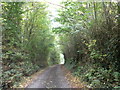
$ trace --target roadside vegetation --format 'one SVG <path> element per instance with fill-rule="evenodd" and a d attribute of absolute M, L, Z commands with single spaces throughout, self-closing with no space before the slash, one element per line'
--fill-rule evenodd
<path fill-rule="evenodd" d="M 48 11 L 46 10 L 47 6 L 43 3 L 39 2 L 39 3 L 15 2 L 5 2 L 3 3 L 2 4 L 2 28 L 3 26 L 2 35 L 2 63 L 3 67 L 2 80 L 3 80 L 2 87 L 5 88 L 9 88 L 16 87 L 20 84 L 19 83 L 23 77 L 27 77 L 31 75 L 41 69 L 47 66 L 49 66 L 48 63 L 49 62 L 51 62 L 51 60 L 55 63 L 53 64 L 59 63 L 54 60 L 59 60 L 59 58 L 55 58 L 59 56 L 59 54 L 56 54 L 55 51 L 53 53 L 52 51 L 55 50 L 54 45 L 54 35 L 51 34 L 51 26 L 50 21 L 48 17 Z M 48 60 L 49 57 L 49 61 Z"/>
<path fill-rule="evenodd" d="M 42 2 L 1 2 L 2 8 L 2 17 L 0 17 L 0 20 L 2 20 L 2 76 L 2 88 L 13 88 L 19 86 L 19 82 L 23 81 L 23 77 L 28 77 L 40 70 L 51 65 L 58 64 L 60 63 L 60 54 L 64 54 L 65 63 L 64 65 L 78 78 L 83 82 L 87 83 L 87 87 L 92 88 L 120 88 L 120 2 L 77 2 L 68 0 L 61 3 L 61 7 L 58 11 L 59 15 L 54 21 L 60 23 L 61 25 L 55 28 L 52 28 L 51 22 L 49 14 L 50 13 L 47 9 L 48 6 Z M 60 45 L 59 49 L 55 46 Z M 55 39 L 56 35 L 58 40 Z"/>
<path fill-rule="evenodd" d="M 62 3 L 63 7 L 59 11 L 59 17 L 55 20 L 62 24 L 60 25 L 62 26 L 53 29 L 54 32 L 59 35 L 61 48 L 63 52 L 65 60 L 65 63 L 66 67 L 70 69 L 73 73 L 75 75 L 80 78 L 81 81 L 86 82 L 88 83 L 88 87 L 95 88 L 95 87 L 100 88 L 107 88 L 109 87 L 120 88 L 120 2 L 116 3 L 112 2 L 76 2 L 68 0 L 67 1 Z"/>

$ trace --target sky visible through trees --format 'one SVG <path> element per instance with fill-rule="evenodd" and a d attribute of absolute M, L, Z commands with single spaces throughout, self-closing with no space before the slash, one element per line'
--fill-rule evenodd
<path fill-rule="evenodd" d="M 106 88 L 111 87 L 116 88 L 120 88 L 120 2 L 118 1 L 97 2 L 93 1 L 87 2 L 82 2 L 75 0 L 65 0 L 67 1 L 61 0 L 43 0 L 40 2 L 1 2 L 1 8 L 0 12 L 2 13 L 0 19 L 3 23 L 0 23 L 2 27 L 2 62 L 1 60 L 2 66 L 2 75 L 1 73 L 2 81 L 2 88 L 8 88 L 15 87 L 19 86 L 19 83 L 23 78 L 28 77 L 42 69 L 57 64 L 64 64 L 65 67 L 72 72 L 73 75 L 79 78 L 82 82 L 86 82 L 87 86 L 91 88 L 99 88 L 103 87 Z"/>

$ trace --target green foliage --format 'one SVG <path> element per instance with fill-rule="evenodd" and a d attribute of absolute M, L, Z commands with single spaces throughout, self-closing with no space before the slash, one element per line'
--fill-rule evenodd
<path fill-rule="evenodd" d="M 120 14 L 119 9 L 119 1 L 118 3 L 106 2 L 78 2 L 72 1 L 66 0 L 68 1 L 61 3 L 63 4 L 65 8 L 60 9 L 59 12 L 59 17 L 55 19 L 62 25 L 60 27 L 53 30 L 54 32 L 60 36 L 60 44 L 66 60 L 66 67 L 72 67 L 68 69 L 72 69 L 73 73 L 83 79 L 83 81 L 84 81 L 88 82 L 89 86 L 94 87 L 112 87 L 119 86 L 120 81 L 117 77 L 119 76 L 120 71 L 120 62 L 119 64 L 120 57 L 119 50 L 120 52 L 119 44 L 120 36 L 117 34 L 120 33 L 119 26 L 120 23 L 119 20 L 120 19 L 113 17 Z M 113 74 L 115 73 L 113 72 L 119 72 L 117 73 Z"/>
<path fill-rule="evenodd" d="M 42 64 L 43 66 L 47 66 L 47 59 L 49 54 L 50 48 L 53 48 L 50 46 L 53 42 L 53 36 L 49 33 L 51 33 L 50 31 L 50 27 L 48 26 L 49 24 L 50 23 L 48 18 L 47 17 L 47 12 L 45 12 L 45 8 L 46 6 L 44 4 L 36 3 L 35 4 L 33 7 L 44 7 L 40 9 L 35 8 L 34 11 L 34 12 L 29 11 L 25 13 L 26 19 L 24 21 L 25 23 L 24 24 L 23 37 L 24 35 L 23 44 L 23 48 L 26 49 L 27 53 L 28 52 L 30 58 L 34 64 L 38 64 L 38 65 Z M 32 26 L 29 26 L 30 25 Z"/>
<path fill-rule="evenodd" d="M 2 4 L 2 9 L 3 31 L 3 58 L 2 56 L 3 62 L 3 75 L 2 73 L 3 80 L 2 87 L 5 88 L 10 88 L 18 85 L 22 78 L 23 77 L 29 76 L 31 75 L 42 68 L 48 66 L 48 60 L 51 49 L 55 47 L 51 45 L 53 44 L 54 37 L 55 36 L 51 35 L 50 25 L 50 21 L 48 17 L 48 12 L 46 9 L 47 6 L 43 3 L 35 3 L 29 2 L 31 3 L 15 2 L 5 2 L 3 3 Z M 59 54 L 55 54 L 57 55 L 54 57 L 52 58 L 57 58 L 55 57 Z"/>
<path fill-rule="evenodd" d="M 72 58 L 70 59 L 68 59 L 66 63 L 65 62 L 65 66 L 69 69 L 72 69 L 75 65 L 75 63 Z"/>
<path fill-rule="evenodd" d="M 88 49 L 90 52 L 90 58 L 94 59 L 95 60 L 101 59 L 102 61 L 103 57 L 106 57 L 106 54 L 103 55 L 99 53 L 101 52 L 94 49 L 97 47 L 96 44 L 96 40 L 92 40 L 92 42 L 91 40 L 89 44 L 87 43 L 85 43 L 88 48 Z"/>
<path fill-rule="evenodd" d="M 21 68 L 24 70 L 23 73 L 25 76 L 28 76 L 39 70 L 40 67 L 37 65 L 33 66 L 35 65 L 31 62 L 29 61 L 25 61 L 27 62 L 24 62 L 23 66 Z"/>
<path fill-rule="evenodd" d="M 112 87 L 116 87 L 116 85 L 120 86 L 119 85 L 120 82 L 118 77 L 120 77 L 119 75 L 120 73 L 119 72 L 115 72 L 112 70 L 108 70 L 98 66 L 96 69 L 95 64 L 91 66 L 90 65 L 82 66 L 78 66 L 75 70 L 73 74 L 76 76 L 80 77 L 80 80 L 87 82 L 88 82 L 88 87 L 94 88 L 98 87 L 101 88 L 99 87 L 105 88 Z M 118 79 L 115 79 L 116 78 Z"/>
<path fill-rule="evenodd" d="M 52 50 L 51 50 L 48 62 L 49 65 L 59 64 L 60 62 L 60 54 L 54 49 Z"/>
<path fill-rule="evenodd" d="M 60 39 L 59 44 L 60 42 L 61 49 L 64 55 L 66 67 L 74 72 L 74 74 L 78 76 L 88 83 L 90 87 L 113 87 L 118 88 L 120 83 L 120 64 L 119 60 L 120 60 L 119 54 L 120 48 L 119 49 L 120 43 L 119 44 L 120 38 L 120 29 L 119 31 L 120 25 L 120 21 L 119 17 L 120 13 L 120 8 L 119 3 L 103 2 L 74 2 L 69 0 L 62 3 L 65 7 L 59 10 L 59 17 L 54 19 L 62 25 L 56 28 L 53 28 L 53 32 L 59 35 Z M 50 21 L 48 17 L 48 12 L 46 9 L 47 6 L 43 3 L 32 2 L 28 3 L 18 2 L 3 2 L 2 5 L 2 14 L 3 38 L 2 36 L 3 42 L 3 52 L 2 56 L 3 62 L 3 75 L 2 73 L 3 81 L 3 87 L 8 88 L 16 86 L 23 76 L 28 76 L 32 74 L 41 68 L 46 66 L 56 64 L 58 64 L 60 59 L 58 50 L 54 43 L 55 39 L 54 35 L 51 31 Z"/>
<path fill-rule="evenodd" d="M 9 2 L 7 3 L 1 3 L 4 5 L 2 6 L 3 12 L 2 16 L 3 20 L 3 26 L 4 24 L 3 31 L 4 32 L 3 35 L 4 37 L 2 38 L 6 41 L 2 44 L 6 43 L 4 44 L 7 44 L 9 46 L 16 46 L 14 47 L 21 45 L 19 44 L 20 42 L 20 29 L 21 29 L 20 25 L 22 17 L 21 14 L 23 13 L 22 10 L 21 6 L 25 3 L 21 2 L 15 2 L 17 3 L 13 2 Z"/>
<path fill-rule="evenodd" d="M 35 67 L 34 64 L 32 62 L 28 61 L 24 62 L 20 62 L 20 63 L 16 65 L 16 63 L 13 63 L 9 64 L 10 69 L 3 72 L 2 74 L 3 84 L 4 86 L 2 87 L 7 88 L 11 88 L 9 87 L 17 85 L 18 86 L 19 85 L 19 81 L 21 80 L 23 76 L 27 76 L 31 75 L 38 70 L 39 70 L 40 67 L 36 65 Z"/>

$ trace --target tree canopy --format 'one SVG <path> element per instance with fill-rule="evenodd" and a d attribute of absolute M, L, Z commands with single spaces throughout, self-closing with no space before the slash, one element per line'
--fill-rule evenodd
<path fill-rule="evenodd" d="M 3 88 L 12 88 L 18 86 L 23 77 L 28 77 L 39 70 L 40 70 L 51 65 L 58 64 L 61 62 L 60 57 L 61 53 L 64 57 L 65 61 L 64 65 L 76 76 L 80 78 L 81 81 L 86 82 L 89 87 L 98 88 L 104 87 L 106 88 L 110 87 L 119 88 L 120 82 L 120 2 L 84 2 L 72 1 L 68 0 L 61 3 L 61 7 L 58 11 L 58 16 L 53 20 L 61 25 L 60 26 L 52 28 L 52 22 L 50 18 L 50 11 L 48 11 L 48 7 L 46 3 L 42 2 L 1 2 L 2 7 L 2 11 L 0 11 L 2 14 L 1 21 L 2 19 L 2 59 L 3 71 L 2 75 L 3 80 L 2 85 Z"/>

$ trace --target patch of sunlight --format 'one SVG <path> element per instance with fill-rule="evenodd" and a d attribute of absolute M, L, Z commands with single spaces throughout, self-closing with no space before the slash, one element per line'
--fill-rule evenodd
<path fill-rule="evenodd" d="M 60 64 L 64 64 L 65 60 L 64 61 L 64 56 L 61 52 L 60 55 Z"/>

